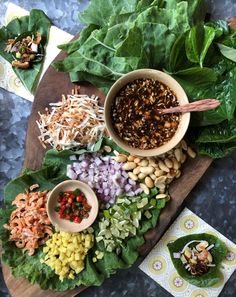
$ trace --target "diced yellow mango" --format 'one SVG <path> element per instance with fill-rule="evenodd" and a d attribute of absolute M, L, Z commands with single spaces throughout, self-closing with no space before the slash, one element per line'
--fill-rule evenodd
<path fill-rule="evenodd" d="M 46 247 L 44 247 L 43 252 L 46 254 L 44 258 L 39 261 L 51 267 L 59 277 L 62 282 L 64 278 L 74 279 L 74 273 L 80 273 L 84 268 L 84 259 L 88 251 L 92 247 L 94 240 L 94 236 L 91 234 L 86 234 L 83 232 L 75 234 L 71 234 L 66 232 L 56 232 L 46 243 Z"/>
<path fill-rule="evenodd" d="M 80 266 L 82 267 L 77 267 L 75 271 L 77 275 L 78 274 L 84 269 L 84 266 Z"/>
<path fill-rule="evenodd" d="M 81 260 L 82 257 L 81 254 L 77 253 L 74 254 L 74 259 L 77 260 Z"/>
<path fill-rule="evenodd" d="M 72 279 L 76 278 L 75 277 L 72 271 L 71 271 L 68 276 L 68 278 Z"/>

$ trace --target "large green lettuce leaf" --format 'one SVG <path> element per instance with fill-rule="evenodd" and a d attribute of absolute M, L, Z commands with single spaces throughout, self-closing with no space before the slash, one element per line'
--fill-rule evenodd
<path fill-rule="evenodd" d="M 198 135 L 196 139 L 196 143 L 198 147 L 199 152 L 203 155 L 209 156 L 213 158 L 220 158 L 224 157 L 233 152 L 236 147 L 236 119 L 229 121 L 224 121 L 218 125 L 208 126 L 203 128 Z"/>
<path fill-rule="evenodd" d="M 65 171 L 63 167 L 59 166 L 59 164 L 53 164 L 53 166 L 47 166 L 40 170 L 34 171 L 26 170 L 22 175 L 11 181 L 7 184 L 4 190 L 4 201 L 5 205 L 9 207 L 17 194 L 22 193 L 32 185 L 35 184 L 40 184 L 39 191 L 49 190 L 53 188 L 56 184 L 68 178 L 66 176 Z"/>
<path fill-rule="evenodd" d="M 218 73 L 212 69 L 207 73 L 209 74 L 205 79 L 205 87 L 203 82 L 204 76 L 204 71 L 199 70 L 199 76 L 195 71 L 195 76 L 192 78 L 183 75 L 183 71 L 179 72 L 180 76 L 178 73 L 174 76 L 179 82 L 183 87 L 188 96 L 191 101 L 195 101 L 208 98 L 213 98 L 217 99 L 222 103 L 217 109 L 192 114 L 192 124 L 195 126 L 202 126 L 213 125 L 218 124 L 225 120 L 233 120 L 236 106 L 236 82 L 235 78 L 236 72 L 236 66 L 227 72 L 220 75 L 220 72 Z"/>
<path fill-rule="evenodd" d="M 93 24 L 97 25 L 102 26 L 106 25 L 109 21 L 111 15 L 123 14 L 124 13 L 134 12 L 139 1 L 137 0 L 122 1 L 118 0 L 99 0 L 97 1 L 91 1 L 89 6 L 84 12 L 80 14 L 80 19 L 83 23 L 88 24 Z"/>
<path fill-rule="evenodd" d="M 47 16 L 46 16 L 42 10 L 32 9 L 29 16 L 26 16 L 12 20 L 7 26 L 0 29 L 0 55 L 10 63 L 14 60 L 12 54 L 4 51 L 8 39 L 17 37 L 17 36 L 26 32 L 40 32 L 42 37 L 41 43 L 43 47 L 45 52 L 49 36 L 49 32 L 51 23 Z M 40 60 L 42 61 L 36 63 L 32 63 L 32 66 L 28 69 L 21 69 L 14 67 L 12 68 L 25 87 L 32 93 L 35 91 L 42 69 L 44 59 Z"/>
<path fill-rule="evenodd" d="M 197 139 L 196 142 L 199 143 L 227 143 L 231 142 L 236 141 L 236 119 L 235 119 L 231 121 L 225 121 L 220 124 L 216 126 L 210 126 L 203 128 L 199 134 Z"/>
<path fill-rule="evenodd" d="M 203 233 L 201 234 L 194 234 L 185 236 L 178 239 L 168 244 L 168 247 L 172 261 L 179 275 L 188 282 L 196 286 L 201 287 L 210 287 L 216 284 L 220 281 L 221 277 L 220 268 L 221 263 L 227 255 L 227 248 L 225 244 L 218 238 L 210 234 Z M 213 267 L 210 267 L 208 272 L 200 276 L 194 276 L 189 273 L 185 268 L 180 259 L 174 258 L 173 253 L 179 253 L 188 242 L 193 240 L 205 240 L 210 244 L 208 245 L 214 244 L 214 247 L 210 250 L 213 257 L 213 263 L 217 266 Z"/>
<path fill-rule="evenodd" d="M 103 17 L 102 24 L 95 21 L 100 12 L 100 5 L 104 4 L 102 0 L 97 2 L 93 1 L 83 15 L 90 18 L 90 25 L 82 31 L 81 39 L 60 47 L 70 53 L 68 57 L 61 61 L 54 63 L 55 68 L 59 71 L 63 71 L 70 72 L 70 76 L 73 81 L 86 79 L 90 82 L 95 84 L 107 92 L 111 84 L 117 79 L 127 72 L 140 68 L 162 68 L 168 59 L 169 53 L 173 44 L 179 35 L 189 29 L 188 4 L 186 1 L 178 1 L 169 5 L 164 1 L 139 1 L 127 4 L 128 2 L 119 1 L 119 5 L 114 1 L 109 1 L 107 4 L 115 7 L 107 18 Z M 96 16 L 92 13 L 96 8 Z M 102 10 L 102 15 L 107 12 Z M 129 9 L 123 9 L 128 5 Z"/>
<path fill-rule="evenodd" d="M 186 44 L 185 42 L 186 48 L 187 58 L 193 63 L 199 63 L 200 66 L 203 67 L 203 63 L 210 46 L 211 46 L 213 41 L 215 37 L 215 29 L 211 27 L 203 25 L 201 23 L 191 28 L 191 29 L 188 34 L 186 40 Z"/>
<path fill-rule="evenodd" d="M 210 156 L 208 157 L 215 158 L 221 158 L 225 157 L 233 152 L 236 148 L 236 141 L 231 141 L 233 142 L 225 143 L 199 143 L 198 146 L 198 150 L 201 155 Z"/>
<path fill-rule="evenodd" d="M 66 174 L 66 166 L 64 165 L 70 164 L 74 162 L 73 159 L 71 162 L 70 157 L 74 155 L 78 156 L 85 153 L 94 153 L 100 151 L 103 146 L 110 146 L 114 152 L 114 150 L 115 150 L 120 153 L 127 154 L 129 154 L 128 153 L 119 147 L 111 138 L 105 137 L 97 141 L 93 146 L 88 149 L 83 148 L 79 150 L 66 150 L 58 151 L 54 149 L 48 150 L 45 155 L 42 166 L 47 168 L 48 167 L 52 167 L 59 169 L 61 174 Z M 111 154 L 113 154 L 112 151 Z"/>
<path fill-rule="evenodd" d="M 221 104 L 218 108 L 209 111 L 194 113 L 192 116 L 192 125 L 197 126 L 217 125 L 225 120 L 231 121 L 235 118 L 236 99 L 236 82 L 234 78 L 236 73 L 236 65 L 221 54 L 217 46 L 218 40 L 222 44 L 226 44 L 232 47 L 236 42 L 235 33 L 230 31 L 225 21 L 217 22 L 209 22 L 207 25 L 199 24 L 191 29 L 186 35 L 186 33 L 179 37 L 172 48 L 169 63 L 169 70 L 184 88 L 190 100 L 194 101 L 206 98 L 215 98 L 220 100 Z M 199 63 L 201 67 L 197 66 Z"/>

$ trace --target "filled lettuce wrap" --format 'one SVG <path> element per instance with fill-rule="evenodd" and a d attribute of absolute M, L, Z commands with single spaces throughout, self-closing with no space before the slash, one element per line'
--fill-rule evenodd
<path fill-rule="evenodd" d="M 44 59 L 46 46 L 48 42 L 51 22 L 42 10 L 32 9 L 29 15 L 14 19 L 5 26 L 0 29 L 0 55 L 12 65 L 14 71 L 24 86 L 28 89 L 30 93 L 34 93 L 41 73 Z"/>
<path fill-rule="evenodd" d="M 169 243 L 168 247 L 172 261 L 179 275 L 188 282 L 198 287 L 210 287 L 216 284 L 220 281 L 221 277 L 220 267 L 223 260 L 226 256 L 227 252 L 227 248 L 225 244 L 218 238 L 213 235 L 205 233 L 195 234 L 189 235 L 179 238 L 173 242 Z"/>

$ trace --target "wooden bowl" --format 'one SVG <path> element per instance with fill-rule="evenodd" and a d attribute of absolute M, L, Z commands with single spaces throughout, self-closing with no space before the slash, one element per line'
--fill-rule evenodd
<path fill-rule="evenodd" d="M 89 227 L 95 220 L 97 216 L 98 212 L 98 201 L 96 196 L 94 192 L 87 184 L 80 181 L 74 180 L 68 180 L 62 182 L 55 187 L 49 194 L 47 202 L 47 210 L 48 216 L 52 224 L 58 229 L 62 231 L 73 233 L 80 232 L 85 229 Z M 91 205 L 91 209 L 89 213 L 89 217 L 82 220 L 81 223 L 75 223 L 65 219 L 60 218 L 59 214 L 55 210 L 55 208 L 58 204 L 57 200 L 61 191 L 65 192 L 66 191 L 73 191 L 78 188 L 84 193 L 89 205 Z"/>
<path fill-rule="evenodd" d="M 169 75 L 163 72 L 157 70 L 149 69 L 140 69 L 128 73 L 123 76 L 114 83 L 106 97 L 105 102 L 104 110 L 106 127 L 110 135 L 115 142 L 123 149 L 133 155 L 142 156 L 155 156 L 160 155 L 170 150 L 178 144 L 184 136 L 188 128 L 190 120 L 190 113 L 185 113 L 180 115 L 180 121 L 177 130 L 172 138 L 168 142 L 163 145 L 153 149 L 142 150 L 142 149 L 132 147 L 125 142 L 115 131 L 113 125 L 111 117 L 111 108 L 114 100 L 116 96 L 123 87 L 129 83 L 137 79 L 143 79 L 147 78 L 156 80 L 168 86 L 175 94 L 178 100 L 180 105 L 186 104 L 189 102 L 186 94 L 183 89 L 178 82 Z"/>

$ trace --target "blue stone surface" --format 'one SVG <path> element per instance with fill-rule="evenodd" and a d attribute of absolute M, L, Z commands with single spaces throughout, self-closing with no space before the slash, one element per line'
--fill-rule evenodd
<path fill-rule="evenodd" d="M 186 200 L 185 205 L 198 215 L 208 223 L 234 242 L 236 242 L 236 205 L 235 200 L 236 194 L 236 151 L 231 156 L 214 162 L 205 174 Z M 24 99 L 23 99 L 0 88 L 0 206 L 3 196 L 3 188 L 6 183 L 17 176 L 21 170 L 24 157 L 24 152 L 25 138 L 28 118 L 30 114 L 32 104 Z M 172 296 L 136 267 L 133 268 L 119 272 L 114 276 L 104 282 L 102 286 L 89 288 L 80 294 L 81 297 L 99 296 L 126 297 L 141 297 L 145 296 L 152 297 L 165 297 Z M 72 34 L 76 34 L 83 27 L 78 18 L 78 11 L 82 11 L 87 7 L 89 1 L 85 0 L 80 1 L 74 0 L 43 0 L 39 1 L 33 0 L 12 0 L 12 2 L 28 10 L 35 8 L 43 9 L 56 26 Z M 212 14 L 212 18 L 216 19 L 220 18 L 225 19 L 236 14 L 236 0 L 212 0 L 208 1 L 208 11 Z M 220 296 L 227 297 L 236 295 L 236 273 L 235 273 L 228 282 Z M 4 17 L 7 5 L 9 1 L 0 0 L 0 24 L 3 24 Z M 0 295 L 5 297 L 9 296 L 3 280 L 2 275 L 0 275 Z"/>

